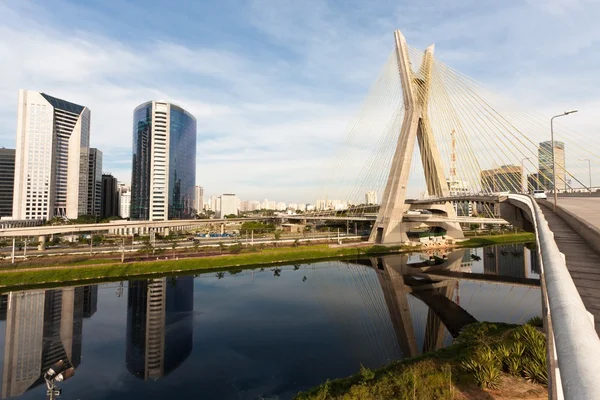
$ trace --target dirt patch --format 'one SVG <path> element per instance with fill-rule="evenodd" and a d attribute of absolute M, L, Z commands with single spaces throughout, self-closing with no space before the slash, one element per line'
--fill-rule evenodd
<path fill-rule="evenodd" d="M 537 384 L 528 382 L 523 378 L 515 377 L 503 373 L 498 390 L 490 390 L 483 392 L 478 388 L 461 388 L 462 399 L 469 400 L 515 400 L 519 399 L 536 400 L 544 400 L 548 399 L 547 388 Z"/>

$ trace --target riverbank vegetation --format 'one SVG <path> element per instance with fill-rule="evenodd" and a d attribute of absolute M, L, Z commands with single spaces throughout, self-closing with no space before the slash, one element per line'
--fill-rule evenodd
<path fill-rule="evenodd" d="M 547 396 L 546 342 L 544 334 L 529 324 L 519 326 L 499 323 L 495 324 L 483 322 L 468 325 L 451 346 L 422 356 L 393 363 L 378 370 L 371 370 L 362 366 L 359 373 L 350 377 L 327 382 L 306 392 L 297 395 L 296 400 L 361 400 L 396 399 L 479 399 L 508 398 L 539 399 Z"/>
<path fill-rule="evenodd" d="M 417 252 L 423 250 L 418 246 L 391 246 L 371 245 L 335 247 L 324 244 L 311 244 L 297 241 L 286 247 L 277 247 L 277 241 L 271 247 L 266 244 L 254 246 L 245 246 L 240 243 L 228 245 L 220 243 L 218 247 L 203 247 L 196 243 L 193 247 L 177 248 L 175 241 L 171 247 L 154 247 L 149 242 L 134 253 L 125 254 L 125 263 L 120 262 L 121 253 L 67 256 L 35 256 L 26 261 L 11 265 L 9 260 L 5 260 L 0 271 L 0 287 L 4 288 L 57 283 L 79 282 L 88 280 L 115 279 L 128 277 L 189 271 L 218 270 L 265 264 L 284 263 L 299 261 L 315 261 L 340 257 L 380 256 L 393 253 Z M 521 233 L 473 238 L 457 244 L 457 247 L 477 247 L 487 245 L 530 241 L 532 237 Z"/>

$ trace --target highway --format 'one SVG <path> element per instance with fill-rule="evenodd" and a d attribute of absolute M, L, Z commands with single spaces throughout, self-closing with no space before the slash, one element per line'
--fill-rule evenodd
<path fill-rule="evenodd" d="M 200 238 L 199 247 L 220 247 L 219 243 L 229 246 L 234 245 L 239 243 L 245 246 L 276 243 L 281 244 L 292 244 L 297 240 L 300 242 L 321 241 L 329 239 L 335 241 L 338 237 L 337 233 L 323 234 L 310 236 L 294 235 L 282 237 L 279 241 L 272 238 L 254 238 L 254 240 L 236 237 L 232 238 Z M 38 251 L 36 247 L 28 247 L 25 255 L 23 250 L 16 250 L 15 255 L 15 259 L 31 258 L 38 256 L 45 256 L 90 255 L 90 246 L 82 244 L 75 248 L 69 247 L 52 247 L 42 251 Z M 133 244 L 129 241 L 123 250 L 121 245 L 111 246 L 102 245 L 96 246 L 92 246 L 91 250 L 93 254 L 106 254 L 123 252 L 128 253 L 136 252 L 145 245 L 139 242 L 134 242 Z M 194 247 L 194 242 L 183 238 L 177 241 L 176 249 L 190 249 Z M 172 250 L 172 242 L 161 241 L 156 243 L 155 248 L 158 249 Z M 361 235 L 346 235 L 340 233 L 340 240 L 348 241 L 361 239 Z M 10 259 L 12 247 L 5 247 L 0 250 L 4 256 L 3 259 Z"/>

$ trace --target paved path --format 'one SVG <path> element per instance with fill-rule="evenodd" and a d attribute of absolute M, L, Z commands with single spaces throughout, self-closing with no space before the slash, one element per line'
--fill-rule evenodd
<path fill-rule="evenodd" d="M 563 197 L 565 198 L 558 197 L 558 205 L 568 211 L 587 221 L 600 229 L 600 197 Z M 552 202 L 551 196 L 548 201 Z"/>
<path fill-rule="evenodd" d="M 553 231 L 556 242 L 560 251 L 565 255 L 567 267 L 576 286 L 587 310 L 594 315 L 596 332 L 600 333 L 600 255 L 593 250 L 582 238 L 548 207 L 542 206 L 542 210 L 551 230 Z M 600 227 L 600 216 L 597 208 L 589 210 L 590 204 L 583 201 L 579 202 L 579 198 L 559 200 L 560 205 Z M 594 202 L 600 208 L 600 199 L 585 199 L 589 202 Z"/>

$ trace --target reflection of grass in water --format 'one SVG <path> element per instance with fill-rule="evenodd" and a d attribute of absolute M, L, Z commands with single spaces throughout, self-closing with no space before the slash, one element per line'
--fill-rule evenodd
<path fill-rule="evenodd" d="M 511 384 L 528 385 L 526 381 L 547 385 L 546 352 L 545 335 L 530 325 L 520 326 L 499 323 L 495 324 L 485 323 L 472 324 L 465 328 L 452 346 L 417 357 L 396 362 L 377 370 L 370 370 L 361 366 L 360 372 L 353 376 L 328 382 L 299 395 L 295 399 L 312 400 L 367 400 L 401 398 L 420 399 L 455 399 L 456 393 L 463 390 L 473 394 L 478 390 L 499 389 L 500 393 L 512 390 Z M 531 391 L 537 391 L 536 398 L 546 390 L 538 386 L 531 385 Z M 509 384 L 501 384 L 510 375 L 514 376 Z"/>

